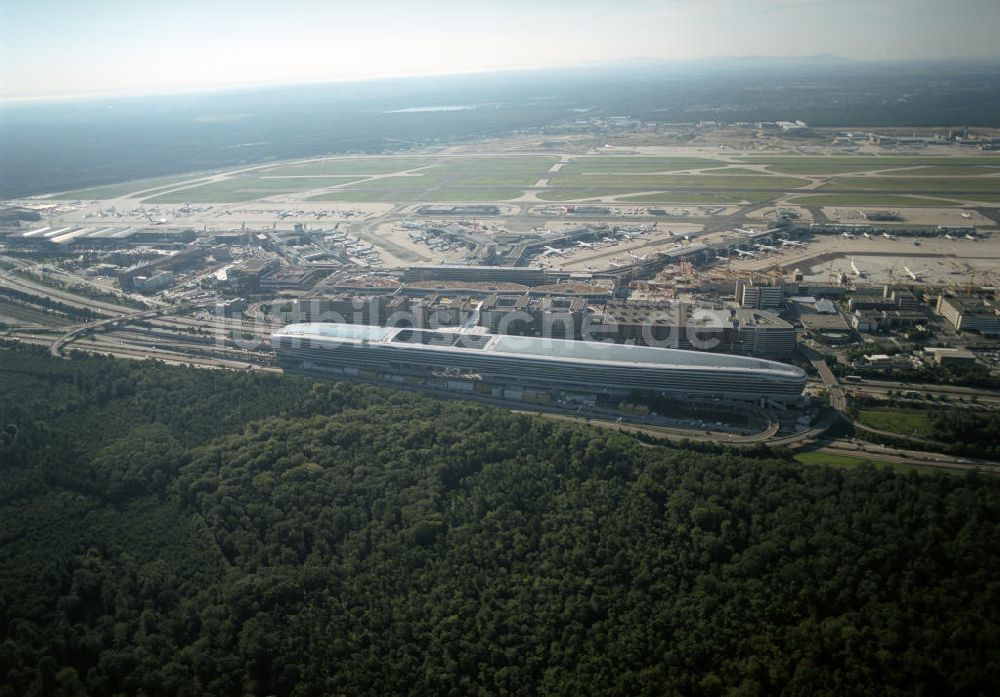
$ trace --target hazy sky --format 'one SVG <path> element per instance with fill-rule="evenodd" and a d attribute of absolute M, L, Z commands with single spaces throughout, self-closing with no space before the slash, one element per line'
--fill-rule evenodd
<path fill-rule="evenodd" d="M 231 84 L 298 82 L 574 64 L 632 58 L 682 59 L 726 55 L 804 55 L 828 53 L 863 59 L 994 57 L 1000 54 L 1000 0 L 477 0 L 351 0 L 0 0 L 0 97 L 123 91 L 150 92 Z"/>

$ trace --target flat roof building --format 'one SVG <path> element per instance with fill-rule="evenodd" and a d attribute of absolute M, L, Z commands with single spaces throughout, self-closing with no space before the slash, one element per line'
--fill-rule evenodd
<path fill-rule="evenodd" d="M 973 330 L 985 335 L 993 335 L 1000 334 L 1000 315 L 995 307 L 990 306 L 972 299 L 963 299 L 940 296 L 937 305 L 937 312 L 950 322 L 958 331 L 966 331 Z"/>

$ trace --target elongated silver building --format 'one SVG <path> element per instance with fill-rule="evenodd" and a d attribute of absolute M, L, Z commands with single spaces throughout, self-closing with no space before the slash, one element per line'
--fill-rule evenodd
<path fill-rule="evenodd" d="M 472 333 L 453 330 L 396 328 L 364 325 L 311 323 L 288 325 L 270 337 L 279 363 L 286 370 L 334 377 L 339 376 L 468 391 L 518 399 L 542 393 L 569 392 L 602 396 L 628 396 L 636 390 L 702 399 L 767 400 L 785 403 L 800 399 L 807 377 L 801 368 L 773 361 L 716 353 L 593 342 Z"/>

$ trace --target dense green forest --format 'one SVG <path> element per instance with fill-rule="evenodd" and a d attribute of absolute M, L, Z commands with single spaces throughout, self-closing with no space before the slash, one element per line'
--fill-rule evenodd
<path fill-rule="evenodd" d="M 931 438 L 950 444 L 950 451 L 963 454 L 993 459 L 1000 458 L 1000 412 L 993 411 L 979 412 L 958 409 L 946 410 L 942 409 L 930 414 Z"/>
<path fill-rule="evenodd" d="M 979 477 L 902 475 L 869 467 L 848 470 L 805 466 L 767 454 L 702 453 L 639 442 L 621 433 L 375 387 L 318 382 L 299 377 L 191 369 L 83 356 L 58 361 L 35 349 L 0 348 L 0 695 L 584 695 L 990 695 L 1000 678 L 1000 482 Z"/>

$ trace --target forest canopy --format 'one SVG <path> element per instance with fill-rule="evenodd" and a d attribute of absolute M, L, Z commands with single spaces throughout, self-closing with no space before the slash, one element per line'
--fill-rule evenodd
<path fill-rule="evenodd" d="M 84 356 L 58 361 L 35 349 L 0 349 L 0 695 L 334 695 L 338 694 L 519 695 L 988 695 L 1000 679 L 1000 483 L 979 477 L 903 475 L 870 467 L 841 470 L 731 452 L 709 454 L 643 443 L 621 433 L 388 389 L 277 375 L 202 370 Z"/>

